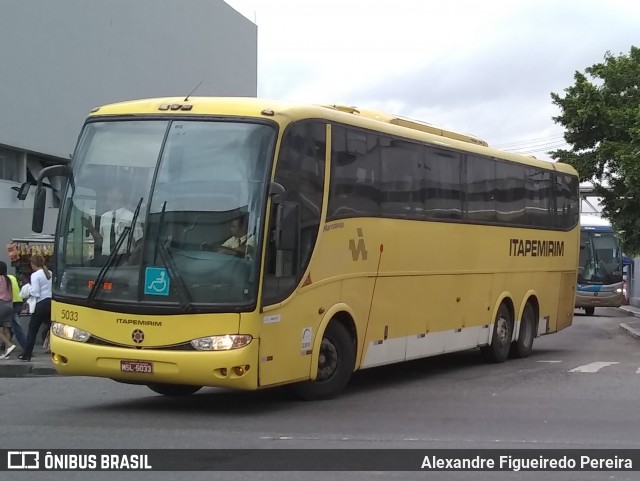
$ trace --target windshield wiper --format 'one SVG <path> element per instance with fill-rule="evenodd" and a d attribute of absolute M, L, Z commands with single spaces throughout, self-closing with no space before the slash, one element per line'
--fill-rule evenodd
<path fill-rule="evenodd" d="M 130 232 L 128 237 L 127 248 L 127 254 L 130 254 L 131 250 L 131 246 L 135 230 L 136 223 L 138 218 L 142 202 L 143 202 L 143 197 L 141 197 L 137 205 L 132 218 Z"/>
<path fill-rule="evenodd" d="M 104 265 L 99 272 L 89 293 L 87 299 L 90 303 L 95 297 L 99 289 L 100 289 L 108 271 L 112 266 L 123 243 L 126 237 L 128 239 L 127 250 L 127 254 L 130 254 L 130 251 L 134 230 L 143 200 L 142 196 L 137 204 L 130 226 L 125 226 L 123 231 L 117 239 L 115 247 L 113 247 Z"/>
<path fill-rule="evenodd" d="M 188 311 L 192 310 L 192 300 L 188 290 L 184 281 L 178 272 L 176 266 L 166 245 L 166 240 L 165 242 L 155 244 L 160 246 L 159 252 L 170 278 L 174 282 L 177 287 L 177 291 L 180 302 L 181 309 Z"/>
<path fill-rule="evenodd" d="M 87 301 L 90 302 L 94 299 L 103 282 L 108 270 L 112 265 L 117 257 L 117 254 L 131 228 L 130 226 L 125 226 L 123 231 L 118 238 L 115 245 L 112 249 L 104 265 L 99 272 L 89 293 L 87 297 Z"/>

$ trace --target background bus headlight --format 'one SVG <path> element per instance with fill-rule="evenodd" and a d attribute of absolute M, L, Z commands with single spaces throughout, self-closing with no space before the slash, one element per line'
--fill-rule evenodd
<path fill-rule="evenodd" d="M 248 335 L 223 335 L 219 336 L 212 336 L 195 339 L 191 341 L 192 346 L 199 351 L 220 351 L 236 349 L 244 347 L 252 341 L 252 336 Z"/>
<path fill-rule="evenodd" d="M 51 327 L 51 332 L 55 335 L 64 339 L 77 341 L 80 342 L 86 342 L 90 338 L 90 334 L 87 332 L 69 325 L 67 325 L 60 323 L 54 322 Z"/>

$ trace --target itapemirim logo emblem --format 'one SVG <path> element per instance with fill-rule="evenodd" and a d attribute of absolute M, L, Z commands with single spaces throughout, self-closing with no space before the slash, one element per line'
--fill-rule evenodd
<path fill-rule="evenodd" d="M 363 234 L 362 228 L 357 228 L 357 235 L 358 239 L 356 244 L 356 239 L 349 239 L 349 248 L 351 251 L 353 261 L 358 261 L 361 257 L 363 261 L 367 260 L 368 251 L 367 251 Z"/>
<path fill-rule="evenodd" d="M 137 344 L 141 344 L 144 340 L 144 333 L 143 331 L 139 329 L 135 329 L 132 333 L 132 340 Z"/>

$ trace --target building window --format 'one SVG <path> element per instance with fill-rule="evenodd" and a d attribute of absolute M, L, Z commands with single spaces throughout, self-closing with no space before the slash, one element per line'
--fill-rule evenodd
<path fill-rule="evenodd" d="M 21 169 L 24 164 L 22 160 L 22 153 L 4 148 L 0 148 L 0 180 L 6 180 L 16 182 L 22 182 Z"/>

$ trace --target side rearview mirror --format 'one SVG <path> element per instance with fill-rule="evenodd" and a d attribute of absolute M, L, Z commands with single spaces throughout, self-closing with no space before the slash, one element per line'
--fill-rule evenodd
<path fill-rule="evenodd" d="M 43 229 L 44 218 L 45 214 L 46 204 L 46 188 L 41 185 L 37 187 L 35 194 L 33 208 L 32 227 L 32 231 L 37 233 L 41 233 Z"/>
<path fill-rule="evenodd" d="M 46 191 L 43 182 L 43 178 L 51 178 L 56 176 L 60 176 L 70 178 L 70 168 L 68 164 L 61 164 L 47 167 L 41 170 L 37 180 L 37 187 L 34 199 L 34 203 L 32 221 L 32 231 L 38 233 L 42 233 L 46 206 Z"/>

